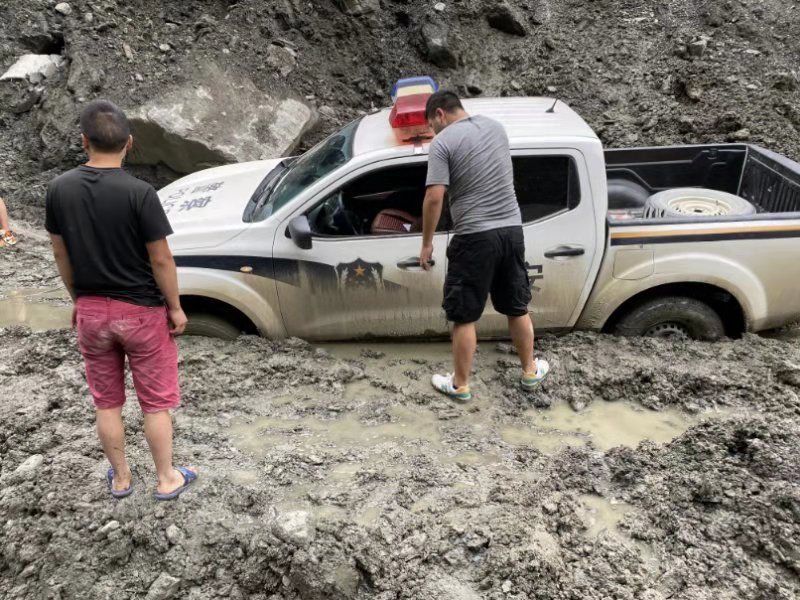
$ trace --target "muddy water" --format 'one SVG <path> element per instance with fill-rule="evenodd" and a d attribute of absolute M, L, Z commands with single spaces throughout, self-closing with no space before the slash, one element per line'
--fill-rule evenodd
<path fill-rule="evenodd" d="M 510 444 L 534 447 L 546 453 L 567 445 L 580 446 L 590 441 L 602 451 L 621 445 L 634 447 L 641 441 L 648 440 L 658 443 L 669 442 L 700 420 L 696 417 L 690 417 L 675 410 L 668 410 L 657 412 L 631 406 L 623 402 L 597 402 L 578 414 L 566 404 L 558 404 L 547 410 L 530 410 L 525 413 L 531 423 L 530 427 L 512 426 L 501 429 L 503 439 Z"/>
<path fill-rule="evenodd" d="M 300 441 L 305 448 L 326 447 L 358 447 L 369 448 L 388 442 L 399 443 L 410 442 L 414 444 L 425 441 L 437 448 L 441 443 L 434 416 L 424 411 L 412 410 L 399 405 L 389 410 L 394 422 L 377 425 L 365 425 L 352 416 L 345 416 L 337 419 L 323 420 L 309 417 L 298 419 L 259 418 L 250 423 L 235 425 L 233 429 L 234 438 L 239 440 L 239 448 L 257 453 L 261 450 L 267 450 L 288 441 Z"/>
<path fill-rule="evenodd" d="M 4 299 L 0 300 L 0 327 L 19 326 L 26 326 L 37 332 L 70 327 L 72 313 L 71 306 L 63 304 L 69 299 L 64 290 L 59 288 L 51 288 L 50 289 L 16 290 L 3 292 Z"/>
<path fill-rule="evenodd" d="M 475 400 L 465 404 L 451 403 L 435 394 L 429 384 L 430 371 L 446 369 L 450 361 L 449 344 L 404 344 L 349 344 L 324 345 L 325 349 L 336 357 L 364 366 L 365 379 L 346 384 L 337 392 L 349 409 L 342 412 L 309 415 L 303 408 L 302 394 L 282 394 L 271 397 L 268 416 L 235 418 L 229 431 L 234 447 L 264 467 L 234 473 L 235 482 L 254 486 L 265 477 L 272 477 L 269 467 L 275 456 L 288 452 L 314 466 L 314 478 L 293 474 L 274 499 L 280 510 L 307 510 L 320 519 L 341 517 L 346 511 L 350 518 L 368 527 L 377 522 L 380 513 L 368 503 L 341 508 L 336 497 L 349 494 L 361 475 L 378 470 L 386 477 L 401 476 L 402 467 L 387 467 L 386 456 L 401 453 L 409 461 L 421 456 L 444 468 L 454 464 L 471 472 L 486 466 L 507 473 L 509 478 L 520 481 L 534 473 L 519 474 L 508 462 L 509 451 L 522 447 L 553 455 L 566 446 L 589 446 L 603 450 L 622 445 L 635 448 L 643 439 L 665 444 L 708 415 L 687 415 L 674 408 L 657 412 L 624 402 L 597 401 L 578 414 L 563 400 L 546 409 L 528 409 L 509 421 L 490 375 L 499 356 L 490 345 L 479 356 Z M 633 542 L 617 526 L 631 507 L 594 496 L 582 497 L 590 535 L 594 537 L 607 530 L 630 546 Z M 424 496 L 412 503 L 411 512 L 424 513 L 437 505 L 437 498 Z M 387 385 L 415 401 L 386 405 Z M 475 485 L 470 480 L 455 485 Z M 475 491 L 465 488 L 467 497 Z M 443 405 L 448 416 L 442 418 Z"/>
<path fill-rule="evenodd" d="M 581 446 L 590 443 L 603 451 L 620 445 L 632 447 L 645 440 L 661 443 L 670 441 L 701 420 L 703 416 L 688 416 L 674 410 L 656 412 L 630 406 L 624 403 L 599 402 L 577 414 L 567 405 L 556 405 L 550 409 L 526 411 L 525 417 L 530 425 L 498 426 L 497 433 L 505 444 L 530 447 L 549 455 L 566 445 Z M 333 419 L 306 417 L 295 419 L 264 417 L 234 425 L 232 433 L 240 449 L 261 455 L 284 443 L 300 441 L 305 448 L 372 448 L 388 442 L 419 447 L 424 444 L 428 450 L 443 450 L 442 428 L 450 425 L 442 424 L 432 412 L 419 407 L 394 406 L 390 410 L 391 422 L 376 425 L 363 423 L 349 415 Z M 487 436 L 488 424 L 482 410 L 446 422 L 468 425 L 476 441 Z M 475 452 L 466 452 L 443 458 L 445 462 L 468 464 L 491 464 L 497 461 L 496 457 Z"/>

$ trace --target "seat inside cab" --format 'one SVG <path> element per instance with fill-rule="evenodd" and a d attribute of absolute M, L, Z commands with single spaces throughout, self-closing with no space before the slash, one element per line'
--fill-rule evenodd
<path fill-rule="evenodd" d="M 397 235 L 422 233 L 422 209 L 426 186 L 427 164 L 422 164 L 398 166 L 374 171 L 349 183 L 316 206 L 308 215 L 312 230 L 317 235 L 334 236 Z M 446 230 L 446 209 L 439 225 L 439 230 Z"/>

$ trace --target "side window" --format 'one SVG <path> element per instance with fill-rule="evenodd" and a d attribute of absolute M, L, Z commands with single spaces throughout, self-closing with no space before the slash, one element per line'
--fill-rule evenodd
<path fill-rule="evenodd" d="M 577 170 L 574 159 L 568 156 L 514 156 L 513 160 L 514 172 L 514 183 L 522 215 L 523 223 L 533 222 L 559 212 L 575 208 L 580 203 L 580 187 Z"/>
<path fill-rule="evenodd" d="M 326 198 L 309 212 L 308 216 L 312 231 L 316 236 L 358 236 L 420 234 L 422 225 L 422 206 L 425 194 L 427 162 L 379 169 L 364 175 L 350 182 Z"/>

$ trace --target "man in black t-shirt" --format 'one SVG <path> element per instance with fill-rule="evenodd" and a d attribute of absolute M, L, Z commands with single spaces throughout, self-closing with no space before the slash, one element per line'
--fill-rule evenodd
<path fill-rule="evenodd" d="M 195 469 L 172 466 L 173 429 L 170 411 L 180 404 L 177 365 L 177 349 L 173 336 L 183 333 L 187 320 L 179 301 L 176 267 L 166 237 L 173 232 L 153 187 L 129 175 L 120 167 L 133 142 L 127 117 L 111 102 L 97 101 L 88 104 L 81 115 L 81 139 L 90 161 L 51 181 L 46 197 L 46 228 L 50 235 L 59 272 L 75 304 L 74 320 L 86 368 L 87 381 L 95 403 L 97 428 L 104 451 L 111 464 L 106 478 L 111 495 L 120 499 L 133 491 L 130 469 L 125 458 L 122 410 L 125 400 L 124 363 L 127 356 L 144 419 L 146 437 L 158 475 L 156 498 L 165 500 L 177 497 L 198 477 Z"/>

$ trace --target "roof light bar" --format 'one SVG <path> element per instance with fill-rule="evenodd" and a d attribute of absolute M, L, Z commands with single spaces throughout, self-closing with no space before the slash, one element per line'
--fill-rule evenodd
<path fill-rule="evenodd" d="M 401 79 L 395 84 L 392 90 L 392 96 L 394 103 L 390 115 L 390 124 L 402 142 L 420 138 L 428 138 L 433 136 L 425 114 L 425 110 L 428 98 L 439 88 L 430 76 Z"/>

